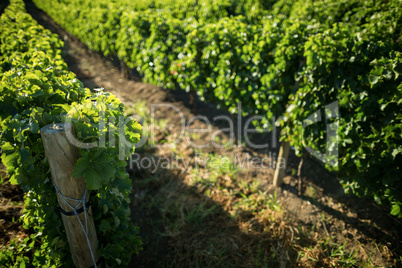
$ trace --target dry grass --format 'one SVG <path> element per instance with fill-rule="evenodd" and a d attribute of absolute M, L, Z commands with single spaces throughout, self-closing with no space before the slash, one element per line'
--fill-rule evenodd
<path fill-rule="evenodd" d="M 330 237 L 324 232 L 319 231 L 312 226 L 303 225 L 287 214 L 277 197 L 275 190 L 270 190 L 258 179 L 237 170 L 230 155 L 195 151 L 181 144 L 173 149 L 175 155 L 190 159 L 192 166 L 185 168 L 161 169 L 156 172 L 148 170 L 134 171 L 133 176 L 134 193 L 132 207 L 135 220 L 141 227 L 144 240 L 144 251 L 132 261 L 136 266 L 147 267 L 151 266 L 174 267 L 375 267 L 372 255 L 384 255 L 384 249 L 370 249 L 371 253 L 360 244 L 346 239 L 341 243 L 334 237 Z M 167 154 L 168 149 L 162 147 L 157 152 L 146 149 L 141 150 L 141 154 L 146 157 L 151 155 L 155 157 Z M 227 158 L 224 165 L 215 165 L 223 158 Z M 169 142 L 169 135 L 157 133 Z M 198 161 L 201 156 L 210 161 Z M 327 219 L 322 213 L 324 227 Z"/>

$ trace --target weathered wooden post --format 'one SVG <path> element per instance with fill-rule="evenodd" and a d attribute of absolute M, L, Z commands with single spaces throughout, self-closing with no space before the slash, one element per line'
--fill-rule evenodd
<path fill-rule="evenodd" d="M 290 147 L 290 146 L 289 142 L 283 141 L 280 148 L 278 158 L 277 164 L 274 175 L 273 186 L 277 187 L 281 186 L 283 182 L 283 178 L 285 177 L 287 164 Z"/>
<path fill-rule="evenodd" d="M 58 201 L 71 252 L 72 258 L 74 263 L 77 268 L 97 267 L 96 263 L 98 260 L 97 250 L 98 244 L 95 227 L 92 215 L 92 211 L 89 201 L 89 192 L 87 191 L 84 178 L 73 178 L 72 175 L 77 160 L 79 156 L 77 148 L 70 143 L 65 132 L 73 133 L 73 126 L 69 123 L 59 123 L 45 126 L 41 130 L 41 135 L 44 146 L 46 158 L 47 158 L 51 172 L 52 178 L 57 194 Z"/>

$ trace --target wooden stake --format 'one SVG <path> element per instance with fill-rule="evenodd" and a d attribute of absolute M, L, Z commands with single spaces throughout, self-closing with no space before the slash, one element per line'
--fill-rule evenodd
<path fill-rule="evenodd" d="M 276 188 L 277 187 L 281 186 L 283 182 L 283 178 L 285 177 L 288 158 L 290 147 L 290 146 L 289 142 L 282 142 L 281 145 L 279 152 L 277 164 L 275 171 L 273 184 Z"/>
<path fill-rule="evenodd" d="M 240 122 L 236 122 L 235 115 L 233 114 L 231 114 L 231 119 L 233 127 L 233 141 L 232 139 L 233 145 L 238 145 L 238 140 L 237 136 L 240 134 L 235 132 L 237 131 L 234 131 L 235 127 L 235 121 L 238 125 L 239 123 Z"/>
<path fill-rule="evenodd" d="M 274 179 L 273 183 L 275 187 L 277 187 L 281 186 L 283 182 L 283 178 L 285 177 L 288 158 L 290 147 L 290 146 L 289 142 L 282 142 L 279 153 L 278 157 L 277 166 L 275 170 Z M 296 80 L 294 86 L 294 92 L 297 92 L 299 88 L 300 84 L 300 80 Z M 305 65 L 306 61 L 306 59 L 302 57 L 299 63 L 299 69 L 300 69 Z"/>
<path fill-rule="evenodd" d="M 130 76 L 130 72 L 128 67 L 126 63 L 122 60 L 120 60 L 120 68 L 121 78 L 124 79 L 128 79 L 132 78 Z"/>
<path fill-rule="evenodd" d="M 190 101 L 189 103 L 192 107 L 192 112 L 195 116 L 197 113 L 197 106 L 196 91 L 194 90 L 190 90 Z"/>
<path fill-rule="evenodd" d="M 89 202 L 89 192 L 87 192 L 84 178 L 73 178 L 72 173 L 77 160 L 79 157 L 77 148 L 72 145 L 66 136 L 66 131 L 72 134 L 73 130 L 72 124 L 59 123 L 45 126 L 41 130 L 41 135 L 45 150 L 45 154 L 48 161 L 54 184 L 64 197 L 75 199 L 81 199 L 86 192 L 86 202 Z M 92 210 L 90 206 L 85 212 L 85 210 L 77 215 L 67 216 L 62 213 L 62 217 L 68 240 L 73 261 L 77 268 L 94 266 L 94 259 L 98 262 L 98 257 L 97 252 L 98 244 L 95 227 L 92 215 Z M 59 205 L 61 209 L 67 212 L 72 212 L 72 210 L 65 202 L 58 191 L 57 196 Z M 78 210 L 84 205 L 76 201 L 65 198 L 71 206 L 75 207 L 79 203 Z M 86 236 L 82 227 L 87 228 L 87 236 Z M 78 217 L 82 223 L 79 222 Z"/>
<path fill-rule="evenodd" d="M 298 195 L 301 196 L 302 194 L 302 175 L 301 175 L 303 163 L 304 161 L 305 155 L 303 154 L 301 158 L 299 163 L 297 177 L 298 175 Z"/>

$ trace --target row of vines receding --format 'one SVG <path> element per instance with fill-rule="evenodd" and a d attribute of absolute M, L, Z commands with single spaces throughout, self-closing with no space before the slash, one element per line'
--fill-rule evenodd
<path fill-rule="evenodd" d="M 83 142 L 98 142 L 103 133 L 117 133 L 113 140 L 119 144 L 136 144 L 139 140 L 141 126 L 133 120 L 127 124 L 123 114 L 123 104 L 112 94 L 100 92 L 94 93 L 87 89 L 68 68 L 61 56 L 63 43 L 58 37 L 38 24 L 26 11 L 22 0 L 12 0 L 0 18 L 1 41 L 0 46 L 0 67 L 1 71 L 0 92 L 0 135 L 1 159 L 6 168 L 11 183 L 20 185 L 25 192 L 22 226 L 27 229 L 30 236 L 21 241 L 13 240 L 0 256 L 0 266 L 73 267 L 62 219 L 57 207 L 57 200 L 41 138 L 40 129 L 48 124 L 68 122 L 73 123 L 77 139 Z M 123 158 L 119 147 L 107 142 L 102 146 L 89 149 L 79 149 L 80 157 L 72 174 L 76 177 L 85 177 L 86 186 L 91 193 L 91 204 L 99 241 L 98 253 L 104 263 L 110 266 L 127 265 L 131 259 L 131 255 L 141 250 L 141 242 L 138 236 L 138 227 L 130 223 L 129 195 L 132 189 L 132 185 L 125 168 L 126 164 L 124 158 L 134 152 L 134 146 L 124 148 Z M 97 127 L 101 120 L 111 121 L 102 130 Z M 112 131 L 124 127 L 126 132 Z M 109 118 L 117 119 L 112 122 Z"/>
<path fill-rule="evenodd" d="M 401 38 L 402 20 L 401 1 L 334 1 L 330 0 L 289 2 L 284 0 L 276 1 L 216 1 L 212 0 L 186 1 L 118 1 L 112 2 L 101 0 L 86 2 L 79 1 L 59 2 L 38 0 L 34 2 L 66 29 L 78 37 L 91 48 L 107 55 L 116 55 L 131 68 L 137 68 L 147 82 L 173 89 L 178 87 L 197 93 L 201 100 L 213 102 L 235 114 L 237 103 L 242 102 L 242 113 L 262 116 L 256 124 L 261 128 L 270 128 L 276 119 L 282 127 L 282 139 L 291 143 L 298 155 L 307 146 L 322 156 L 330 156 L 325 163 L 328 169 L 337 171 L 346 191 L 373 199 L 388 208 L 392 214 L 402 218 L 401 166 L 402 160 L 402 87 L 400 74 L 402 70 L 402 49 Z M 321 123 L 310 124 L 307 128 L 303 123 L 311 115 L 321 110 Z M 338 146 L 327 146 L 326 136 L 330 133 L 336 133 L 334 143 Z M 329 104 L 336 105 L 332 113 L 324 110 Z M 326 127 L 331 124 L 335 129 Z"/>

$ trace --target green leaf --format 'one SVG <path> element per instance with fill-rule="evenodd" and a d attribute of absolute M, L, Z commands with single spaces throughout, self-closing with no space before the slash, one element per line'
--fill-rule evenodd
<path fill-rule="evenodd" d="M 399 155 L 401 153 L 401 149 L 393 149 L 392 154 L 394 161 L 398 153 Z"/>
<path fill-rule="evenodd" d="M 342 141 L 346 144 L 353 144 L 353 143 L 352 139 L 345 139 Z"/>
<path fill-rule="evenodd" d="M 35 161 L 35 160 L 31 155 L 25 148 L 22 148 L 19 150 L 21 159 L 21 164 L 25 166 L 28 166 L 34 163 Z"/>
<path fill-rule="evenodd" d="M 85 170 L 86 171 L 89 167 L 89 161 L 85 158 L 83 157 L 79 159 L 78 160 L 75 166 L 75 170 L 73 171 L 72 176 L 75 178 L 80 178 L 84 177 Z"/>
<path fill-rule="evenodd" d="M 18 151 L 17 151 L 10 154 L 3 153 L 1 157 L 2 161 L 2 163 L 6 166 L 7 170 L 7 173 L 12 174 L 14 171 L 17 167 L 17 158 L 18 160 L 20 155 Z"/>
<path fill-rule="evenodd" d="M 103 232 L 109 231 L 111 230 L 111 226 L 108 220 L 102 220 L 100 225 L 99 226 L 99 230 Z"/>
<path fill-rule="evenodd" d="M 7 152 L 7 153 L 12 152 L 16 151 L 15 150 L 15 147 L 10 144 L 12 143 L 6 142 L 1 148 L 1 149 L 3 153 L 3 154 Z"/>
<path fill-rule="evenodd" d="M 81 177 L 85 177 L 86 184 L 89 190 L 97 190 L 101 188 L 103 184 L 115 176 L 116 169 L 114 164 L 115 160 L 111 156 L 107 155 L 104 150 L 97 150 L 88 152 L 84 151 L 82 153 L 82 157 L 77 161 L 75 169 L 72 176 L 76 178 Z"/>
<path fill-rule="evenodd" d="M 392 207 L 390 214 L 393 215 L 397 216 L 397 214 L 398 216 L 401 212 L 399 204 L 394 204 Z"/>
<path fill-rule="evenodd" d="M 102 186 L 103 183 L 107 181 L 107 180 L 102 173 L 95 170 L 95 169 L 92 168 L 85 172 L 85 179 L 87 187 L 90 190 L 99 190 Z"/>
<path fill-rule="evenodd" d="M 105 248 L 101 249 L 100 252 L 102 255 L 106 255 L 116 259 L 116 257 L 119 257 L 121 253 L 125 252 L 124 251 L 124 248 L 121 246 L 117 244 L 108 244 Z"/>

